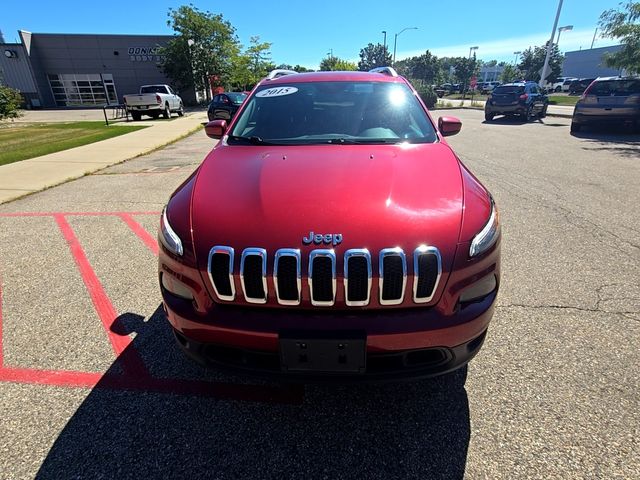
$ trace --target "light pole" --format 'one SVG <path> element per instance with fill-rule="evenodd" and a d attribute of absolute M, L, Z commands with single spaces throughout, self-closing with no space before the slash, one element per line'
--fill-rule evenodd
<path fill-rule="evenodd" d="M 541 75 L 540 84 L 543 88 L 546 83 L 546 79 L 549 74 L 549 63 L 551 55 L 553 48 L 553 41 L 555 37 L 555 33 L 561 11 L 563 0 L 559 0 L 558 8 L 552 30 L 550 39 L 547 43 L 547 50 L 543 67 Z"/>
<path fill-rule="evenodd" d="M 478 50 L 479 46 L 471 46 L 469 50 L 469 60 L 470 60 L 472 52 L 476 52 L 474 51 Z M 463 99 L 465 99 L 466 92 L 468 85 L 464 85 L 463 83 Z M 469 80 L 470 83 L 469 84 L 470 86 L 471 80 L 471 79 L 473 76 L 473 70 L 471 73 L 471 77 Z M 472 94 L 472 102 L 473 100 L 473 92 Z"/>
<path fill-rule="evenodd" d="M 395 34 L 394 41 L 394 46 L 393 59 L 392 64 L 395 65 L 396 53 L 397 39 L 400 34 L 407 30 L 416 30 L 419 28 L 417 27 L 407 27 Z"/>
<path fill-rule="evenodd" d="M 570 31 L 573 29 L 573 25 L 566 25 L 568 26 L 563 26 L 558 28 L 558 37 L 556 43 L 557 44 L 559 48 L 559 42 L 561 34 L 564 31 Z"/>
<path fill-rule="evenodd" d="M 383 38 L 383 45 L 384 51 L 386 54 L 386 40 L 387 32 L 385 31 L 380 32 L 383 33 L 384 37 Z"/>
<path fill-rule="evenodd" d="M 514 63 L 514 67 L 515 66 L 519 57 L 522 53 L 521 51 L 517 51 L 512 53 L 515 55 Z"/>
<path fill-rule="evenodd" d="M 472 46 L 471 48 L 470 46 L 469 53 L 469 60 L 470 60 L 472 52 L 478 50 L 479 47 L 477 46 Z"/>

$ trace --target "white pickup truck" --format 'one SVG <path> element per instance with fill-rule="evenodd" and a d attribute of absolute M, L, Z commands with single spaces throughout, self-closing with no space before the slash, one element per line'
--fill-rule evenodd
<path fill-rule="evenodd" d="M 140 120 L 142 115 L 147 115 L 153 118 L 158 118 L 162 114 L 164 118 L 170 118 L 172 112 L 176 112 L 180 116 L 184 116 L 184 111 L 182 99 L 177 95 L 169 85 L 160 84 L 156 85 L 142 85 L 138 94 L 123 95 L 124 103 L 128 112 L 134 121 Z"/>

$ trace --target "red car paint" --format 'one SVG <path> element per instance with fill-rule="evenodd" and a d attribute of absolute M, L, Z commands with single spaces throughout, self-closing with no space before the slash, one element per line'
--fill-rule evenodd
<path fill-rule="evenodd" d="M 491 217 L 493 202 L 488 192 L 458 159 L 439 131 L 435 143 L 362 144 L 264 145 L 229 144 L 225 135 L 194 174 L 181 185 L 172 196 L 166 209 L 168 222 L 183 244 L 183 255 L 174 254 L 160 241 L 159 273 L 181 282 L 190 290 L 193 301 L 180 300 L 162 287 L 164 306 L 180 345 L 193 357 L 208 364 L 206 352 L 234 350 L 238 355 L 279 354 L 283 332 L 295 331 L 301 339 L 329 332 L 340 339 L 340 332 L 359 331 L 366 341 L 367 369 L 356 375 L 340 375 L 344 378 L 394 378 L 439 374 L 465 365 L 480 348 L 493 311 L 500 275 L 500 234 L 498 230 L 490 247 L 471 259 L 469 246 Z M 334 305 L 328 307 L 312 306 L 307 274 L 310 250 L 332 247 L 336 255 L 337 286 Z M 368 306 L 347 306 L 342 276 L 344 251 L 354 248 L 367 248 L 371 253 L 372 279 Z M 407 257 L 407 292 L 399 305 L 380 305 L 378 251 L 393 247 L 402 247 Z M 273 255 L 280 248 L 299 248 L 301 255 L 301 304 L 293 306 L 279 304 L 275 295 Z M 260 88 L 319 82 L 389 82 L 408 85 L 402 77 L 378 73 L 330 72 L 284 76 L 259 83 L 227 129 L 231 133 L 247 105 Z M 438 247 L 443 270 L 430 302 L 416 304 L 409 293 L 414 282 L 412 254 L 421 244 Z M 252 246 L 267 250 L 266 303 L 258 305 L 245 301 L 238 268 L 241 252 Z M 233 278 L 236 293 L 233 302 L 217 298 L 208 270 L 209 252 L 214 245 L 232 246 L 235 251 Z M 370 372 L 378 354 L 399 354 L 404 368 L 382 372 Z M 494 289 L 471 301 L 460 302 L 460 295 L 490 275 L 495 279 Z M 408 365 L 407 356 L 428 355 L 431 349 L 439 349 L 449 360 L 438 365 Z M 328 246 L 304 245 L 302 239 L 311 232 L 341 235 L 342 243 Z M 411 88 L 433 129 L 438 129 L 415 91 Z M 231 366 L 261 372 L 260 365 L 247 367 L 246 359 Z M 458 132 L 457 119 L 446 118 L 444 125 Z M 297 372 L 304 378 L 337 372 Z"/>

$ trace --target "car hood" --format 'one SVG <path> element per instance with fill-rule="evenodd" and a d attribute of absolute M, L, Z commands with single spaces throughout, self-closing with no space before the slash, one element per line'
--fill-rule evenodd
<path fill-rule="evenodd" d="M 451 149 L 444 143 L 431 144 L 376 146 L 325 145 L 319 146 L 235 146 L 220 145 L 211 152 L 200 169 L 193 194 L 191 224 L 196 256 L 201 267 L 206 263 L 209 249 L 215 245 L 231 246 L 238 252 L 248 247 L 264 247 L 271 256 L 278 248 L 299 248 L 303 251 L 314 248 L 331 248 L 335 246 L 303 245 L 302 239 L 310 234 L 342 234 L 342 243 L 335 247 L 338 254 L 349 248 L 367 248 L 373 253 L 383 248 L 399 246 L 409 253 L 422 244 L 437 246 L 443 257 L 443 268 L 452 259 L 460 230 L 463 200 L 463 189 L 459 164 Z"/>

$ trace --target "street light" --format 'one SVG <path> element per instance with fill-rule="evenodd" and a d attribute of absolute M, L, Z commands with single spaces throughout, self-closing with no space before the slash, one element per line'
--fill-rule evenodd
<path fill-rule="evenodd" d="M 384 51 L 386 54 L 386 40 L 387 32 L 385 31 L 380 32 L 383 33 L 384 37 L 383 38 L 383 45 Z"/>
<path fill-rule="evenodd" d="M 396 53 L 397 39 L 400 34 L 407 30 L 416 30 L 419 28 L 417 27 L 407 27 L 395 34 L 394 41 L 394 46 L 393 59 L 392 64 L 395 65 Z"/>
<path fill-rule="evenodd" d="M 475 51 L 479 49 L 479 47 L 477 46 L 472 46 L 471 48 L 470 46 L 469 53 L 469 58 L 470 60 L 471 56 L 472 51 Z"/>
<path fill-rule="evenodd" d="M 558 37 L 556 43 L 556 45 L 560 46 L 559 45 L 560 36 L 563 31 L 570 31 L 573 29 L 573 25 L 566 25 L 568 26 L 559 27 L 558 32 Z"/>
<path fill-rule="evenodd" d="M 512 53 L 515 55 L 514 64 L 514 66 L 517 62 L 518 58 L 522 53 L 521 51 L 517 51 Z"/>

